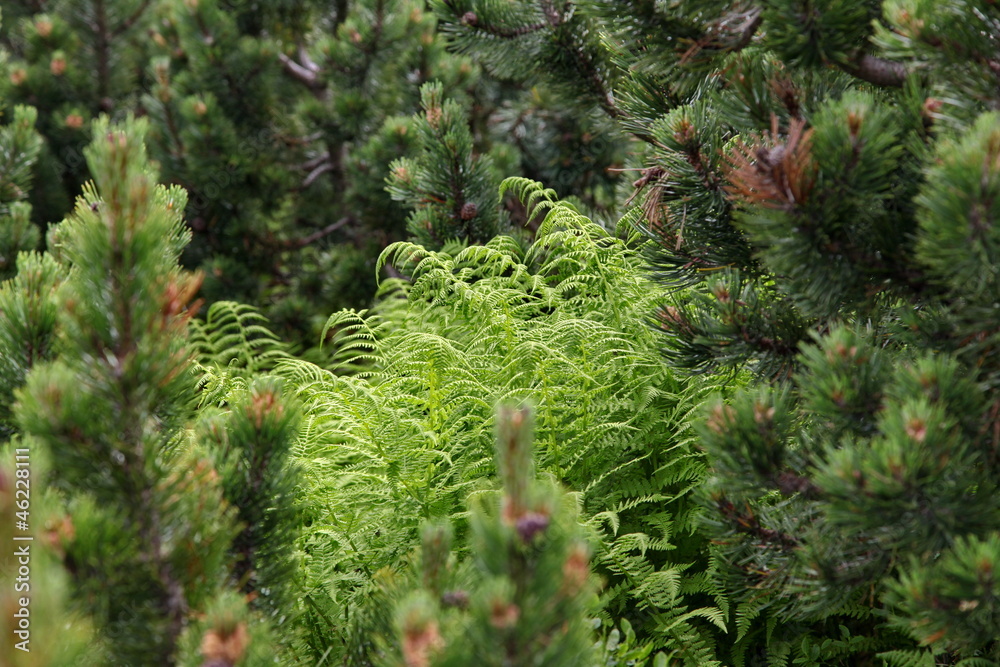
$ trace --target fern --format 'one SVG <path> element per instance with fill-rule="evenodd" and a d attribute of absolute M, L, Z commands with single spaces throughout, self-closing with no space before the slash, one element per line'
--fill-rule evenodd
<path fill-rule="evenodd" d="M 894 650 L 878 653 L 878 657 L 882 659 L 885 667 L 934 667 L 938 664 L 932 651 L 928 649 L 913 649 L 909 650 Z M 978 657 L 969 657 L 954 663 L 955 667 L 995 667 L 997 661 Z"/>
<path fill-rule="evenodd" d="M 935 662 L 934 657 L 932 652 L 928 650 L 894 650 L 883 652 L 877 655 L 883 660 L 886 667 L 935 667 Z"/>
<path fill-rule="evenodd" d="M 333 365 L 340 371 L 362 371 L 366 363 L 377 359 L 376 348 L 379 326 L 377 316 L 366 317 L 366 311 L 358 312 L 352 309 L 338 312 L 329 317 L 323 329 L 321 337 L 325 341 L 331 332 L 335 331 L 331 343 L 337 351 Z"/>
<path fill-rule="evenodd" d="M 213 365 L 206 366 L 196 362 L 191 369 L 198 376 L 196 387 L 199 392 L 199 407 L 211 405 L 222 407 L 230 403 L 233 399 L 246 391 L 250 385 L 237 368 L 234 372 L 234 364 L 224 367 Z"/>
<path fill-rule="evenodd" d="M 234 372 L 238 370 L 248 376 L 271 370 L 277 362 L 290 357 L 286 346 L 266 326 L 267 320 L 255 307 L 228 301 L 214 302 L 209 308 L 204 320 L 192 320 L 190 338 L 199 362 L 204 366 L 226 367 Z"/>
<path fill-rule="evenodd" d="M 306 477 L 313 515 L 301 547 L 309 556 L 310 603 L 325 616 L 337 611 L 337 634 L 350 638 L 326 659 L 364 665 L 382 617 L 373 612 L 376 574 L 395 567 L 416 544 L 421 520 L 445 516 L 461 527 L 467 498 L 491 491 L 484 478 L 492 476 L 493 410 L 497 402 L 530 399 L 536 406 L 537 467 L 574 490 L 597 542 L 596 560 L 609 585 L 603 595 L 606 627 L 623 617 L 651 651 L 662 649 L 683 665 L 712 665 L 728 627 L 728 607 L 706 575 L 707 546 L 696 530 L 698 510 L 689 497 L 706 470 L 684 421 L 708 390 L 694 380 L 682 384 L 666 370 L 657 353 L 656 334 L 644 322 L 657 294 L 643 275 L 637 252 L 534 183 L 512 180 L 504 187 L 525 199 L 532 214 L 545 214 L 535 242 L 528 247 L 502 236 L 484 245 L 432 251 L 407 242 L 387 247 L 378 264 L 391 263 L 410 280 L 383 284 L 383 298 L 368 312 L 338 312 L 327 322 L 338 374 L 299 360 L 282 360 L 274 369 L 296 387 L 305 407 L 305 429 L 296 454 Z"/>

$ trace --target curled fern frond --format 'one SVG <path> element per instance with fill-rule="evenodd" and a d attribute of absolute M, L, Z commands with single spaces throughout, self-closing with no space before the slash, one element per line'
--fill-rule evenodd
<path fill-rule="evenodd" d="M 534 180 L 522 177 L 509 177 L 502 181 L 499 188 L 500 202 L 510 192 L 527 207 L 529 217 L 534 217 L 538 206 L 552 205 L 558 202 L 558 195 L 554 189 L 544 187 L 544 185 Z"/>

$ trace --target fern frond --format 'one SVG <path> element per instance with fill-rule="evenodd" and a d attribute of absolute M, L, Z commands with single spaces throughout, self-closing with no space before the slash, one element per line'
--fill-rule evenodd
<path fill-rule="evenodd" d="M 205 366 L 212 365 L 229 368 L 233 371 L 241 370 L 249 376 L 270 371 L 280 361 L 291 357 L 285 344 L 280 341 L 277 336 L 266 327 L 267 319 L 254 306 L 228 301 L 214 302 L 209 308 L 204 320 L 195 319 L 190 322 L 190 340 L 199 362 Z"/>
<path fill-rule="evenodd" d="M 886 667 L 935 667 L 935 662 L 933 652 L 927 649 L 920 650 L 916 649 L 913 650 L 898 650 L 886 651 L 878 654 L 878 657 L 882 659 Z"/>
<path fill-rule="evenodd" d="M 993 667 L 997 664 L 995 661 L 984 658 L 974 657 L 970 657 L 961 660 L 955 664 L 955 667 Z"/>
<path fill-rule="evenodd" d="M 213 365 L 205 366 L 196 362 L 193 366 L 193 370 L 198 377 L 196 387 L 199 392 L 199 407 L 214 405 L 221 407 L 228 404 L 237 396 L 247 391 L 249 384 L 248 380 L 238 371 L 233 371 L 234 364 L 224 367 Z"/>
<path fill-rule="evenodd" d="M 543 202 L 554 203 L 559 199 L 555 190 L 545 187 L 539 182 L 523 177 L 510 177 L 500 182 L 499 193 L 501 205 L 504 197 L 510 192 L 528 209 L 528 216 L 533 218 L 537 206 Z"/>
<path fill-rule="evenodd" d="M 381 319 L 363 310 L 359 312 L 351 308 L 331 315 L 327 320 L 321 333 L 321 339 L 326 341 L 330 331 L 335 331 L 330 344 L 335 349 L 331 369 L 342 372 L 360 372 L 367 364 L 378 361 L 379 357 L 377 352 L 379 338 L 385 327 Z"/>
<path fill-rule="evenodd" d="M 414 270 L 426 259 L 434 257 L 438 254 L 427 250 L 422 246 L 408 241 L 399 241 L 391 244 L 385 248 L 379 256 L 376 263 L 376 276 L 380 275 L 387 264 L 403 269 Z"/>

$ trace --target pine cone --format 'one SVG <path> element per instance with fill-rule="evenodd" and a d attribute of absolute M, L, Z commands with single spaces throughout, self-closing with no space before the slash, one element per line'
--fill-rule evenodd
<path fill-rule="evenodd" d="M 468 221 L 474 218 L 478 215 L 478 206 L 473 202 L 467 202 L 461 207 L 460 216 L 463 221 Z"/>

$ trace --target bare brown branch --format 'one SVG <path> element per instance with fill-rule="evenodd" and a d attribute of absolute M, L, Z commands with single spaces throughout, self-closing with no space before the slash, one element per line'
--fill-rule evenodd
<path fill-rule="evenodd" d="M 334 170 L 335 166 L 330 160 L 317 164 L 306 177 L 299 190 L 307 188 L 310 186 L 323 174 Z"/>
<path fill-rule="evenodd" d="M 302 238 L 289 240 L 284 243 L 287 248 L 297 249 L 302 248 L 338 230 L 354 220 L 351 216 L 346 216 L 333 223 Z"/>
<path fill-rule="evenodd" d="M 144 0 L 129 17 L 117 26 L 113 33 L 113 37 L 118 37 L 128 31 L 131 27 L 137 23 L 150 5 L 152 0 Z"/>
<path fill-rule="evenodd" d="M 907 73 L 905 66 L 901 63 L 877 57 L 867 53 L 863 53 L 851 61 L 840 65 L 843 70 L 856 77 L 876 85 L 890 87 L 901 87 L 906 79 Z"/>
<path fill-rule="evenodd" d="M 278 56 L 286 73 L 303 83 L 309 88 L 314 89 L 321 87 L 317 71 L 315 71 L 306 66 L 302 65 L 283 53 L 279 53 Z"/>

